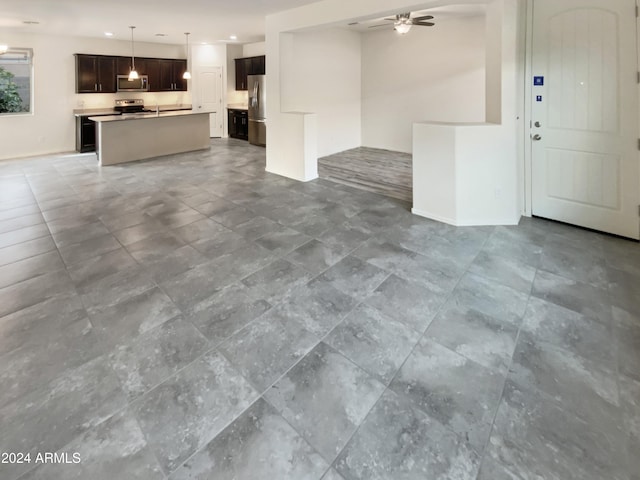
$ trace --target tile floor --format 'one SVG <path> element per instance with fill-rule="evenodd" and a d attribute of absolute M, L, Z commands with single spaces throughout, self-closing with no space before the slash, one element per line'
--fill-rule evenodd
<path fill-rule="evenodd" d="M 0 463 L 0 479 L 257 479 L 620 480 L 640 480 L 640 244 L 537 219 L 523 219 L 519 226 L 458 229 L 411 215 L 402 203 L 321 180 L 300 183 L 264 172 L 264 150 L 239 141 L 216 140 L 208 151 L 101 169 L 90 154 L 0 162 L 0 452 L 31 453 L 32 463 Z M 80 464 L 35 464 L 37 453 L 80 454 Z"/>

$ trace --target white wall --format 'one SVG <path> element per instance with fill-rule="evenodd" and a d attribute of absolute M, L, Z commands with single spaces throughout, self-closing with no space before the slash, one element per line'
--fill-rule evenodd
<path fill-rule="evenodd" d="M 75 150 L 75 126 L 74 109 L 112 107 L 116 98 L 131 98 L 133 94 L 75 94 L 75 62 L 74 53 L 86 53 L 127 56 L 132 52 L 130 42 L 107 39 L 21 34 L 4 31 L 2 41 L 19 48 L 32 48 L 34 52 L 34 114 L 0 116 L 0 159 L 14 158 Z M 136 54 L 142 57 L 186 58 L 185 45 L 166 45 L 136 42 Z M 191 103 L 191 96 L 189 92 L 134 93 L 136 98 L 143 98 L 148 105 Z"/>
<path fill-rule="evenodd" d="M 254 43 L 246 44 L 242 45 L 242 53 L 241 57 L 248 57 L 265 55 L 266 50 L 266 46 L 265 42 L 258 42 Z"/>
<path fill-rule="evenodd" d="M 359 34 L 343 29 L 328 29 L 326 30 L 293 34 L 292 55 L 287 66 L 287 86 L 282 93 L 281 104 L 283 111 L 312 112 L 317 114 L 317 142 L 318 156 L 325 156 L 361 145 L 361 39 Z"/>
<path fill-rule="evenodd" d="M 440 21 L 433 27 L 415 27 L 406 35 L 398 35 L 391 29 L 383 29 L 364 34 L 362 38 L 362 144 L 365 146 L 412 153 L 412 126 L 414 122 L 431 121 L 454 122 L 483 122 L 485 118 L 485 17 L 480 15 Z"/>

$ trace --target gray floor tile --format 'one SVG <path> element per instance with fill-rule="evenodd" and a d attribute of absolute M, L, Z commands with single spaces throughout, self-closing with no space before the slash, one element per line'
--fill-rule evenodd
<path fill-rule="evenodd" d="M 52 251 L 56 249 L 55 244 L 50 236 L 46 236 L 40 238 L 20 243 L 0 249 L 0 266 L 5 265 Z"/>
<path fill-rule="evenodd" d="M 487 455 L 483 459 L 481 467 L 478 475 L 477 480 L 527 480 L 529 475 L 523 476 L 512 472 L 494 459 Z"/>
<path fill-rule="evenodd" d="M 589 284 L 583 283 L 539 270 L 538 269 L 532 291 L 532 295 L 545 300 L 578 312 L 605 325 L 609 325 L 611 321 L 611 301 L 607 291 Z"/>
<path fill-rule="evenodd" d="M 538 268 L 544 247 L 543 247 L 546 234 L 542 234 L 538 235 L 520 227 L 513 227 L 497 226 L 481 250 L 492 255 L 498 255 L 507 258 L 513 259 L 531 266 L 531 267 Z"/>
<path fill-rule="evenodd" d="M 332 468 L 320 479 L 323 480 L 343 480 L 345 479 Z"/>
<path fill-rule="evenodd" d="M 213 215 L 219 214 L 232 209 L 237 206 L 233 203 L 229 202 L 222 199 L 215 199 L 210 201 L 206 201 L 198 205 L 193 207 L 197 211 L 209 217 Z"/>
<path fill-rule="evenodd" d="M 233 230 L 249 240 L 254 241 L 267 234 L 282 230 L 283 226 L 265 217 L 260 216 L 256 216 L 245 222 L 234 226 Z"/>
<path fill-rule="evenodd" d="M 137 266 L 137 262 L 129 254 L 124 248 L 120 247 L 112 251 L 96 256 L 84 261 L 71 265 L 68 269 L 69 274 L 74 282 L 75 286 L 79 286 L 92 283 L 128 268 Z"/>
<path fill-rule="evenodd" d="M 128 246 L 162 233 L 162 232 L 166 232 L 167 228 L 163 225 L 149 217 L 145 221 L 132 226 L 129 226 L 120 230 L 113 231 L 113 234 L 123 246 Z"/>
<path fill-rule="evenodd" d="M 65 266 L 59 254 L 56 250 L 55 250 L 2 266 L 0 266 L 0 289 L 35 277 L 60 270 L 64 270 Z"/>
<path fill-rule="evenodd" d="M 339 291 L 327 282 L 312 280 L 312 281 L 290 292 L 276 308 L 279 315 L 294 320 L 319 338 L 323 337 L 347 315 L 358 303 L 356 299 Z"/>
<path fill-rule="evenodd" d="M 216 478 L 222 480 L 247 479 L 317 480 L 328 467 L 327 462 L 309 446 L 287 422 L 264 400 L 260 399 L 255 403 L 201 451 L 196 454 L 171 476 L 171 480 Z"/>
<path fill-rule="evenodd" d="M 37 204 L 33 203 L 34 204 L 11 208 L 4 208 L 4 201 L 1 208 L 0 206 L 0 232 L 4 231 L 3 230 L 3 224 L 2 222 L 20 217 L 24 217 L 29 215 L 33 215 L 40 214 L 40 209 Z M 41 216 L 41 222 L 45 222 L 44 221 Z"/>
<path fill-rule="evenodd" d="M 34 340 L 46 343 L 47 339 L 60 334 L 64 334 L 65 327 L 86 318 L 87 314 L 79 296 L 73 292 L 68 294 L 56 296 L 50 299 L 7 315 L 0 318 L 0 328 L 3 333 L 0 342 L 0 357 Z"/>
<path fill-rule="evenodd" d="M 515 350 L 518 327 L 511 323 L 499 320 L 468 307 L 456 306 L 451 304 L 444 308 L 436 317 L 427 330 L 426 336 L 467 358 L 474 361 L 483 366 L 496 370 L 506 376 Z"/>
<path fill-rule="evenodd" d="M 423 333 L 429 325 L 438 311 L 446 300 L 440 291 L 433 291 L 421 284 L 406 280 L 391 274 L 364 302 L 372 306 L 394 320 L 401 322 L 419 332 Z"/>
<path fill-rule="evenodd" d="M 490 431 L 492 422 L 501 394 L 505 377 L 497 372 L 482 366 L 428 339 L 423 338 L 400 370 L 390 387 L 395 392 L 412 400 L 414 404 L 430 416 L 449 428 L 468 441 L 476 451 L 482 452 Z"/>
<path fill-rule="evenodd" d="M 375 309 L 366 305 L 360 305 L 345 318 L 324 340 L 329 345 L 386 385 L 388 385 L 418 341 L 420 334 L 404 324 L 387 317 Z"/>
<path fill-rule="evenodd" d="M 82 296 L 83 302 L 90 314 L 95 314 L 127 300 L 155 287 L 155 283 L 142 267 L 138 266 L 132 266 L 100 279 L 77 286 L 78 291 Z"/>
<path fill-rule="evenodd" d="M 19 229 L 10 231 L 5 233 L 0 233 L 0 249 L 39 238 L 49 236 L 49 230 L 45 224 L 36 224 L 36 225 L 24 227 Z"/>
<path fill-rule="evenodd" d="M 123 302 L 112 305 L 94 313 L 90 317 L 92 323 L 105 341 L 108 346 L 126 342 L 150 330 L 179 315 L 180 311 L 166 294 L 165 294 L 156 286 L 137 295 L 127 298 Z"/>
<path fill-rule="evenodd" d="M 179 248 L 186 244 L 174 234 L 164 232 L 125 246 L 127 250 L 136 261 L 143 264 L 149 264 L 165 258 L 168 255 L 174 252 Z"/>
<path fill-rule="evenodd" d="M 263 391 L 271 385 L 318 343 L 318 339 L 294 321 L 281 316 L 276 311 L 271 310 L 231 337 L 219 346 L 220 350 L 259 391 Z"/>
<path fill-rule="evenodd" d="M 318 275 L 342 259 L 345 256 L 339 252 L 332 249 L 316 239 L 313 239 L 288 254 L 285 258 L 289 261 L 304 268 L 306 270 L 314 275 Z"/>
<path fill-rule="evenodd" d="M 619 371 L 640 381 L 640 317 L 633 315 L 625 310 L 614 307 L 613 311 L 614 325 L 617 349 L 618 361 Z"/>
<path fill-rule="evenodd" d="M 329 228 L 328 230 L 317 236 L 318 239 L 334 250 L 344 255 L 351 253 L 369 239 L 370 235 L 369 233 L 349 224 L 349 222 L 342 223 L 343 224 Z"/>
<path fill-rule="evenodd" d="M 252 293 L 242 284 L 235 284 L 224 288 L 206 299 L 188 308 L 185 313 L 186 318 L 215 345 L 221 342 L 243 328 L 272 307 L 265 299 L 252 298 Z"/>
<path fill-rule="evenodd" d="M 121 248 L 121 245 L 113 235 L 108 234 L 102 236 L 82 241 L 79 243 L 60 248 L 59 251 L 66 265 L 70 266 L 74 264 L 88 260 L 95 257 Z"/>
<path fill-rule="evenodd" d="M 511 259 L 481 251 L 469 267 L 469 272 L 486 277 L 490 279 L 526 294 L 530 293 L 532 285 L 536 272 L 536 268 L 532 267 L 525 263 L 517 260 Z"/>
<path fill-rule="evenodd" d="M 613 328 L 594 321 L 577 312 L 537 298 L 531 297 L 525 314 L 522 329 L 538 340 L 556 345 L 594 362 L 600 363 L 606 368 L 612 371 L 616 370 L 616 351 Z"/>
<path fill-rule="evenodd" d="M 388 272 L 366 262 L 356 257 L 349 255 L 322 274 L 318 280 L 329 283 L 338 290 L 360 300 L 364 299 L 372 292 L 389 276 Z"/>
<path fill-rule="evenodd" d="M 223 232 L 227 232 L 230 231 L 219 223 L 207 218 L 207 219 L 197 221 L 173 230 L 172 232 L 183 241 L 187 243 L 192 243 L 209 239 Z"/>
<path fill-rule="evenodd" d="M 80 458 L 80 463 L 64 464 L 50 464 L 42 465 L 21 478 L 21 480 L 46 480 L 54 478 L 76 479 L 109 480 L 116 478 L 122 478 L 152 480 L 161 480 L 165 478 L 157 461 L 149 448 L 142 432 L 135 418 L 128 410 L 114 416 L 93 429 L 83 434 L 65 447 L 59 453 L 78 454 Z"/>
<path fill-rule="evenodd" d="M 599 287 L 606 287 L 608 282 L 608 278 L 605 259 L 603 254 L 596 249 L 586 249 L 576 248 L 576 243 L 572 241 L 568 241 L 565 237 L 558 235 L 549 235 L 545 243 L 545 247 L 541 259 L 540 268 L 548 272 L 585 283 L 589 283 Z"/>
<path fill-rule="evenodd" d="M 420 480 L 424 479 L 437 480 L 475 480 L 479 464 L 479 458 L 468 443 L 413 406 L 405 399 L 391 391 L 387 390 L 346 447 L 336 460 L 335 467 L 346 479 L 367 479 L 374 480 L 393 479 Z"/>
<path fill-rule="evenodd" d="M 178 317 L 123 343 L 120 343 L 109 355 L 110 363 L 129 399 L 133 400 L 143 394 L 195 360 L 209 348 L 209 344 L 193 325 Z"/>
<path fill-rule="evenodd" d="M 210 259 L 189 245 L 185 245 L 156 260 L 144 265 L 145 269 L 154 279 L 158 283 L 166 282 L 173 277 L 182 274 L 191 269 L 209 262 Z"/>
<path fill-rule="evenodd" d="M 63 271 L 57 271 L 43 275 L 18 283 L 0 289 L 0 317 L 62 295 L 68 295 L 74 292 L 73 284 L 67 273 Z"/>
<path fill-rule="evenodd" d="M 609 268 L 608 274 L 610 282 L 608 286 L 611 298 L 613 304 L 628 311 L 638 317 L 640 317 L 640 283 L 640 275 L 632 274 L 626 271 Z"/>
<path fill-rule="evenodd" d="M 109 231 L 101 222 L 98 221 L 77 227 L 71 228 L 52 234 L 54 240 L 58 248 L 62 248 L 102 236 L 109 234 Z"/>
<path fill-rule="evenodd" d="M 44 223 L 44 219 L 40 213 L 39 209 L 35 212 L 31 213 L 1 220 L 0 223 L 0 232 L 2 234 L 35 225 L 42 224 Z"/>
<path fill-rule="evenodd" d="M 203 447 L 216 436 L 258 398 L 258 394 L 238 372 L 218 353 L 210 352 L 144 396 L 133 408 L 137 418 L 148 442 L 166 473 L 173 471 L 198 450 Z"/>
<path fill-rule="evenodd" d="M 192 243 L 192 246 L 199 251 L 210 258 L 217 258 L 235 251 L 241 248 L 251 245 L 249 242 L 240 235 L 232 231 L 225 228 L 225 230 L 207 238 Z"/>
<path fill-rule="evenodd" d="M 512 323 L 519 326 L 527 305 L 529 295 L 480 276 L 472 274 L 465 274 L 453 292 L 449 303 L 464 308 L 470 308 L 500 320 Z"/>
<path fill-rule="evenodd" d="M 540 390 L 572 407 L 573 413 L 584 418 L 598 417 L 607 418 L 619 403 L 615 372 L 600 364 L 574 354 L 564 348 L 541 341 L 526 332 L 521 332 L 518 341 L 509 378 L 521 386 Z"/>
<path fill-rule="evenodd" d="M 256 216 L 256 214 L 249 210 L 242 207 L 237 207 L 211 215 L 212 219 L 228 228 L 232 228 L 236 226 L 244 223 L 250 220 Z"/>
<path fill-rule="evenodd" d="M 522 389 L 511 382 L 507 382 L 503 399 L 497 414 L 494 428 L 488 447 L 488 454 L 514 473 L 523 472 L 526 478 L 543 478 L 547 480 L 600 479 L 605 478 L 615 480 L 627 478 L 624 472 L 625 467 L 624 454 L 616 431 L 603 430 L 579 419 L 549 400 L 541 397 L 530 391 Z"/>
<path fill-rule="evenodd" d="M 384 386 L 375 380 L 332 349 L 321 343 L 303 359 L 265 394 L 266 398 L 283 416 L 328 462 L 332 462 L 358 427 L 384 390 Z"/>
<path fill-rule="evenodd" d="M 290 228 L 283 227 L 277 231 L 270 232 L 256 240 L 256 243 L 278 255 L 285 255 L 290 252 L 309 241 L 311 237 Z"/>
<path fill-rule="evenodd" d="M 283 259 L 279 259 L 243 279 L 242 282 L 250 288 L 257 287 L 264 293 L 268 302 L 276 301 L 296 288 L 307 283 L 313 277 L 308 272 Z"/>
<path fill-rule="evenodd" d="M 118 380 L 106 365 L 103 358 L 98 358 L 73 370 L 21 399 L 0 408 L 0 416 L 3 434 L 0 438 L 0 450 L 7 452 L 30 452 L 33 459 L 38 452 L 55 452 L 62 448 L 78 436 L 93 427 L 100 424 L 126 405 L 126 398 L 120 388 Z M 13 479 L 28 469 L 33 465 L 13 465 L 1 464 L 0 469 L 1 478 Z"/>

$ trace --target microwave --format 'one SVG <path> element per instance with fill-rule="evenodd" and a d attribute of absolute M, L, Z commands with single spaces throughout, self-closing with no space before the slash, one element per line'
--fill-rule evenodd
<path fill-rule="evenodd" d="M 128 75 L 118 75 L 116 82 L 116 90 L 119 92 L 146 92 L 149 88 L 148 79 L 148 75 L 139 75 L 139 79 L 129 80 Z"/>

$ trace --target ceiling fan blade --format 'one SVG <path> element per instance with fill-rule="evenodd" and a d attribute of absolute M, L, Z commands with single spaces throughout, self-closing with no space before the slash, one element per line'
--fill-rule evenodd
<path fill-rule="evenodd" d="M 436 23 L 428 22 L 414 22 L 413 25 L 420 26 L 434 26 L 435 24 Z"/>
<path fill-rule="evenodd" d="M 413 18 L 414 21 L 418 21 L 429 20 L 435 18 L 431 15 L 427 15 L 425 16 L 417 17 Z"/>
<path fill-rule="evenodd" d="M 390 24 L 389 24 L 381 24 L 377 25 L 369 26 L 368 28 L 386 27 L 391 26 Z"/>

